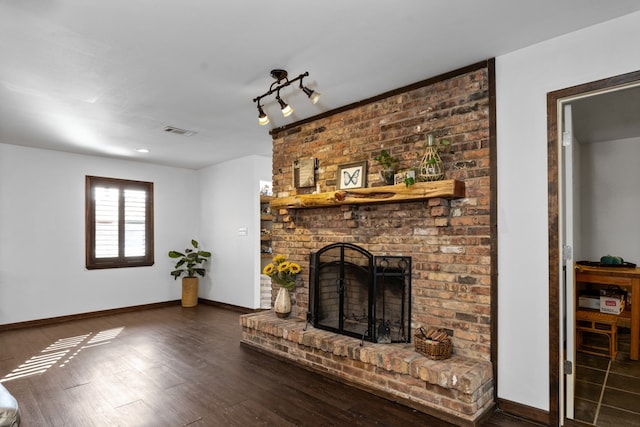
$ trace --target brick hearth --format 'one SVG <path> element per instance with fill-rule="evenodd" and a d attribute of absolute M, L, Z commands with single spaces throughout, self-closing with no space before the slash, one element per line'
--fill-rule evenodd
<path fill-rule="evenodd" d="M 358 387 L 462 426 L 475 425 L 487 411 L 493 408 L 493 392 L 492 369 L 490 362 L 453 355 L 450 359 L 439 361 L 432 360 L 416 352 L 411 344 L 380 344 L 365 342 L 363 346 L 358 339 L 314 328 L 299 318 L 280 319 L 271 311 L 242 315 L 240 321 L 242 328 L 242 343 L 257 349 L 294 362 L 299 365 L 336 378 Z"/>

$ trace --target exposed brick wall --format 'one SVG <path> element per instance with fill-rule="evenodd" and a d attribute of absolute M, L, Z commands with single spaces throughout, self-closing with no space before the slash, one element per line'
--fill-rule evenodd
<path fill-rule="evenodd" d="M 432 199 L 427 201 L 290 210 L 282 209 L 276 212 L 272 228 L 273 253 L 282 253 L 305 268 L 295 292 L 294 316 L 305 318 L 307 310 L 309 253 L 335 242 L 355 243 L 376 255 L 407 255 L 412 257 L 412 324 L 445 327 L 453 332 L 454 353 L 486 360 L 490 360 L 490 290 L 491 286 L 490 245 L 489 85 L 487 68 L 482 68 L 393 95 L 324 118 L 273 132 L 273 189 L 279 197 L 313 192 L 313 188 L 296 190 L 292 185 L 292 161 L 315 156 L 320 161 L 317 178 L 322 192 L 336 190 L 337 165 L 364 160 L 368 162 L 367 186 L 383 185 L 378 174 L 381 168 L 373 158 L 384 148 L 401 160 L 399 167 L 405 169 L 415 166 L 424 153 L 427 133 L 434 133 L 436 140 L 443 138 L 450 140 L 453 153 L 444 152 L 445 178 L 465 181 L 466 197 L 458 200 Z"/>

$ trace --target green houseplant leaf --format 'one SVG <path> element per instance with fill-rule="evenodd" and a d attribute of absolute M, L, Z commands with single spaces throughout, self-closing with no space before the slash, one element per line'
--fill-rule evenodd
<path fill-rule="evenodd" d="M 198 250 L 200 244 L 195 240 L 191 239 L 192 248 L 185 249 L 184 253 L 182 252 L 172 250 L 168 252 L 168 256 L 173 259 L 177 259 L 174 270 L 169 273 L 175 280 L 183 274 L 187 277 L 196 277 L 196 274 L 202 277 L 206 275 L 206 269 L 202 266 L 211 256 L 211 252 L 202 250 Z"/>
<path fill-rule="evenodd" d="M 398 163 L 398 159 L 391 156 L 387 150 L 383 149 L 382 149 L 379 155 L 374 157 L 374 160 L 378 161 L 380 165 L 386 168 L 394 168 L 397 163 Z"/>

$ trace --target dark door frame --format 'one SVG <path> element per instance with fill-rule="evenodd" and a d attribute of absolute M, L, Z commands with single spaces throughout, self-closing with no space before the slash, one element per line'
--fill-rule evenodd
<path fill-rule="evenodd" d="M 559 239 L 559 179 L 558 125 L 558 101 L 562 99 L 604 90 L 626 85 L 640 80 L 640 70 L 629 73 L 547 93 L 548 173 L 548 196 L 549 260 L 549 391 L 550 398 L 549 409 L 549 425 L 556 426 L 563 424 L 568 425 L 582 425 L 566 419 L 560 421 L 560 403 L 559 387 L 561 379 L 560 372 L 561 355 L 560 348 L 560 297 L 559 293 L 560 285 L 559 281 L 560 273 L 558 263 L 560 258 Z"/>

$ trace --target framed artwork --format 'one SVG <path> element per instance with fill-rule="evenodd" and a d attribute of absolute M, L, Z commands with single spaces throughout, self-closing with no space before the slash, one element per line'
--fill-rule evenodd
<path fill-rule="evenodd" d="M 293 186 L 296 188 L 315 187 L 315 171 L 317 167 L 317 158 L 309 158 L 307 159 L 299 159 L 294 161 L 292 165 L 293 173 Z"/>
<path fill-rule="evenodd" d="M 366 186 L 367 164 L 366 160 L 365 161 L 338 165 L 337 176 L 338 188 L 339 190 L 348 189 L 363 188 Z"/>

